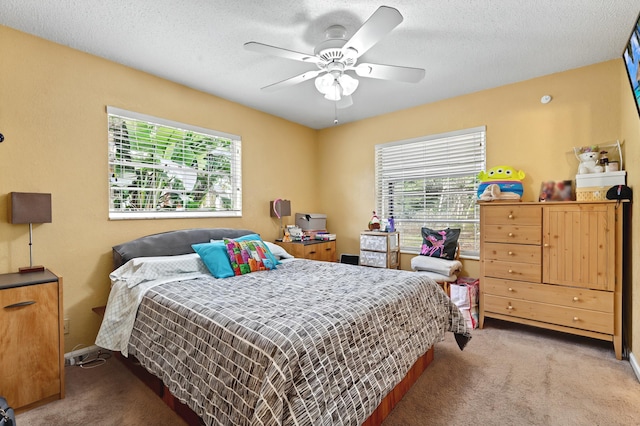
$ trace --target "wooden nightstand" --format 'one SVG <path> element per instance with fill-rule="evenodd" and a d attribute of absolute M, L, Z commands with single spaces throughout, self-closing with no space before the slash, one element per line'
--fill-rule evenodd
<path fill-rule="evenodd" d="M 289 253 L 295 257 L 314 260 L 336 262 L 336 241 L 329 241 L 311 240 L 302 242 L 301 241 L 289 242 L 276 241 L 275 244 L 279 245 L 285 249 Z"/>
<path fill-rule="evenodd" d="M 46 269 L 40 272 L 0 274 L 0 369 L 1 373 L 0 386 L 0 395 L 4 396 L 17 413 L 54 400 L 64 398 L 64 359 L 62 278 Z"/>

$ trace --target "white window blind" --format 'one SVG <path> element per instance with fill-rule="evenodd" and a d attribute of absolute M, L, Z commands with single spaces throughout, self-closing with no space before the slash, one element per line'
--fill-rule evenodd
<path fill-rule="evenodd" d="M 401 251 L 418 252 L 422 243 L 421 228 L 426 227 L 437 230 L 448 228 L 460 228 L 461 232 L 459 240 L 461 256 L 479 256 L 479 209 L 476 202 L 478 185 L 477 174 L 485 168 L 485 143 L 486 127 L 475 128 L 435 135 L 403 141 L 377 145 L 375 150 L 376 164 L 376 203 L 379 216 L 385 218 L 393 217 L 396 229 L 400 232 Z"/>
<path fill-rule="evenodd" d="M 107 106 L 108 124 L 109 199 L 109 219 L 232 216 L 242 216 L 241 163 L 241 138 L 237 136 Z"/>

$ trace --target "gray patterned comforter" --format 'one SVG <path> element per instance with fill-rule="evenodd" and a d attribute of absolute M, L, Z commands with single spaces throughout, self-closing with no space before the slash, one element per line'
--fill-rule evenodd
<path fill-rule="evenodd" d="M 370 268 L 334 263 L 299 260 L 278 266 L 277 270 L 255 273 L 226 279 L 202 278 L 161 284 L 149 290 L 141 303 L 129 344 L 129 353 L 137 358 L 145 368 L 163 380 L 173 394 L 200 415 L 207 425 L 360 425 L 368 418 L 383 398 L 405 375 L 416 360 L 449 331 L 455 333 L 461 348 L 471 336 L 458 309 L 434 281 L 414 272 Z"/>

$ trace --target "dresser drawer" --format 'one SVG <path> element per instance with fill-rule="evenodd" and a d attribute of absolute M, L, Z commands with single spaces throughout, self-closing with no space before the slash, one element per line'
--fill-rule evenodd
<path fill-rule="evenodd" d="M 277 241 L 274 243 L 282 247 L 290 254 L 297 258 L 303 258 L 313 260 L 336 262 L 336 242 L 332 241 L 320 242 L 316 241 L 308 242 L 285 242 Z"/>
<path fill-rule="evenodd" d="M 541 250 L 540 246 L 532 245 L 508 244 L 504 243 L 485 243 L 483 247 L 483 251 L 485 259 L 492 260 L 509 261 L 523 263 L 530 263 L 541 264 Z"/>
<path fill-rule="evenodd" d="M 613 313 L 601 312 L 556 305 L 485 294 L 482 301 L 485 311 L 503 315 L 510 316 L 586 330 L 608 334 L 613 334 Z"/>
<path fill-rule="evenodd" d="M 304 250 L 304 258 L 314 260 L 334 262 L 336 261 L 335 248 L 335 241 L 329 241 L 321 243 L 309 245 L 305 245 Z"/>
<path fill-rule="evenodd" d="M 524 226 L 535 225 L 540 226 L 542 219 L 542 210 L 540 207 L 530 206 L 512 206 L 492 206 L 482 209 L 482 219 L 483 223 L 488 225 L 507 224 Z"/>
<path fill-rule="evenodd" d="M 361 250 L 360 255 L 359 261 L 361 266 L 367 266 L 385 268 L 397 268 L 399 259 L 398 258 L 398 251 L 393 251 L 388 253 L 384 252 L 369 251 Z"/>
<path fill-rule="evenodd" d="M 492 278 L 485 278 L 482 284 L 484 294 L 488 294 L 515 299 L 521 299 L 535 302 L 546 303 L 563 306 L 571 308 L 577 308 L 610 313 L 614 313 L 614 296 L 613 292 L 591 290 L 553 285 L 530 283 Z"/>
<path fill-rule="evenodd" d="M 513 280 L 524 281 L 539 283 L 541 282 L 542 273 L 540 264 L 526 263 L 510 262 L 484 259 L 484 272 L 485 276 L 490 277 L 501 278 Z"/>
<path fill-rule="evenodd" d="M 488 242 L 510 243 L 521 244 L 540 245 L 542 240 L 541 233 L 542 235 L 541 226 L 498 225 L 483 225 L 481 233 L 481 237 L 483 241 Z"/>
<path fill-rule="evenodd" d="M 397 234 L 377 233 L 380 235 L 375 235 L 371 233 L 362 233 L 360 236 L 360 249 L 363 250 L 386 252 L 389 250 L 394 250 L 398 248 L 398 241 Z"/>

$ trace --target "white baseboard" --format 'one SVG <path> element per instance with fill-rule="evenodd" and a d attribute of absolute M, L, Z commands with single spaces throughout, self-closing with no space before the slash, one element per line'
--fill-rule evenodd
<path fill-rule="evenodd" d="M 629 361 L 638 381 L 640 381 L 640 365 L 632 352 L 630 352 L 629 355 Z"/>

